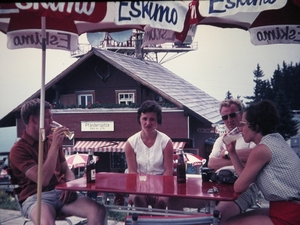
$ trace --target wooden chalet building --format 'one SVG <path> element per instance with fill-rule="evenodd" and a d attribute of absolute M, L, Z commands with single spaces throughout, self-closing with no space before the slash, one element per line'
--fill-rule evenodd
<path fill-rule="evenodd" d="M 163 116 L 162 125 L 157 128 L 171 137 L 175 146 L 184 145 L 186 150 L 207 158 L 211 147 L 206 144 L 207 140 L 215 136 L 212 124 L 220 122 L 219 107 L 219 101 L 199 89 L 157 63 L 105 50 L 93 49 L 45 85 L 45 100 L 53 104 L 53 118 L 75 132 L 73 140 L 65 140 L 64 148 L 70 152 L 75 151 L 85 151 L 90 147 L 94 148 L 95 152 L 99 157 L 98 166 L 98 171 L 116 171 L 124 169 L 124 143 L 128 137 L 140 130 L 140 126 L 137 121 L 137 107 L 146 100 L 155 100 L 161 104 L 163 109 Z M 20 138 L 25 127 L 20 117 L 20 110 L 22 103 L 0 120 L 0 127 L 17 126 L 17 136 Z M 36 91 L 29 99 L 40 97 L 40 91 Z"/>

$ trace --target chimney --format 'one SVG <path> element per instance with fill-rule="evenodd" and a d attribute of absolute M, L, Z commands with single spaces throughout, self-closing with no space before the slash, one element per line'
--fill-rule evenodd
<path fill-rule="evenodd" d="M 136 39 L 135 52 L 136 58 L 141 59 L 143 59 L 144 58 L 142 46 L 143 34 L 138 32 L 137 34 L 136 32 Z"/>

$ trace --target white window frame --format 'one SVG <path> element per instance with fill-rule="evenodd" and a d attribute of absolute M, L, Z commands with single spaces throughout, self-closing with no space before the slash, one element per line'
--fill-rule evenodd
<path fill-rule="evenodd" d="M 136 103 L 136 90 L 116 90 L 116 100 L 117 104 L 121 104 L 130 105 L 132 103 Z M 121 98 L 122 96 L 122 100 Z"/>
<path fill-rule="evenodd" d="M 89 91 L 78 91 L 76 92 L 77 102 L 78 106 L 83 106 L 82 104 L 83 104 L 81 100 L 82 98 L 83 96 L 85 100 L 85 104 L 84 106 L 88 106 L 88 103 L 90 102 L 92 105 L 94 102 L 94 91 L 93 91 L 87 90 Z M 91 99 L 91 101 L 89 101 L 89 99 L 90 97 Z"/>

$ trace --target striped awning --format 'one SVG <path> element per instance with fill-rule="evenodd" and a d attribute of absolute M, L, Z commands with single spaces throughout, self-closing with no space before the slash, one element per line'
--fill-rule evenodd
<path fill-rule="evenodd" d="M 184 147 L 186 143 L 187 142 L 173 142 L 173 149 L 175 152 L 178 148 L 182 147 L 183 149 Z"/>
<path fill-rule="evenodd" d="M 125 146 L 126 142 L 124 141 L 77 141 L 75 145 L 70 147 L 67 147 L 67 150 L 72 151 L 83 152 L 87 152 L 90 148 L 95 152 L 124 152 L 125 150 Z M 186 142 L 173 142 L 173 149 L 175 150 L 179 148 L 180 147 L 184 148 Z"/>

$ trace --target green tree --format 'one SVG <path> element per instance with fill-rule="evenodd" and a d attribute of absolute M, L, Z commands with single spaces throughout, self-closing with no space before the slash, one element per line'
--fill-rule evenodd
<path fill-rule="evenodd" d="M 253 100 L 250 102 L 255 102 L 259 101 L 263 99 L 268 99 L 272 98 L 273 94 L 273 93 L 270 82 L 267 80 L 263 80 L 261 79 L 265 76 L 263 71 L 260 68 L 259 64 L 257 64 L 257 66 L 256 70 L 253 71 L 254 76 L 254 80 L 253 80 L 255 84 L 254 91 L 254 95 L 252 96 L 245 96 L 246 99 Z"/>
<path fill-rule="evenodd" d="M 253 96 L 247 96 L 244 98 L 252 100 L 252 102 L 257 102 L 264 99 L 268 99 L 274 102 L 277 106 L 279 111 L 280 117 L 280 122 L 278 126 L 278 131 L 286 140 L 298 133 L 297 132 L 297 122 L 293 120 L 293 114 L 291 108 L 295 106 L 290 103 L 294 97 L 295 93 L 300 93 L 298 90 L 300 86 L 300 82 L 297 86 L 297 79 L 294 77 L 298 77 L 300 75 L 294 75 L 298 68 L 297 67 L 296 71 L 292 65 L 288 66 L 283 62 L 283 67 L 282 69 L 278 66 L 274 72 L 273 76 L 270 80 L 261 80 L 265 76 L 258 63 L 256 70 L 254 70 L 254 80 L 255 84 Z"/>
<path fill-rule="evenodd" d="M 230 99 L 234 98 L 233 97 L 230 91 L 227 91 L 226 94 L 225 100 Z M 236 95 L 238 96 L 236 98 L 241 101 L 241 102 L 243 106 L 241 107 L 245 108 L 245 104 L 244 104 L 243 100 L 242 100 L 240 95 Z"/>
<path fill-rule="evenodd" d="M 300 110 L 300 63 L 294 65 L 296 66 L 291 67 L 290 71 L 292 75 L 292 88 L 291 86 L 292 92 L 291 107 L 294 110 Z"/>
<path fill-rule="evenodd" d="M 226 95 L 225 100 L 227 99 L 231 99 L 232 97 L 232 95 L 230 91 L 227 91 Z"/>
<path fill-rule="evenodd" d="M 273 88 L 273 92 L 276 93 L 282 90 L 285 94 L 286 98 L 290 101 L 291 105 L 291 109 L 298 110 L 300 109 L 300 65 L 298 64 L 292 65 L 294 64 L 287 65 L 284 61 L 283 64 L 282 69 L 278 66 L 274 73 L 272 78 L 271 79 L 271 84 Z"/>
<path fill-rule="evenodd" d="M 275 99 L 275 103 L 277 107 L 279 113 L 280 119 L 280 121 L 277 128 L 278 131 L 284 138 L 286 140 L 296 135 L 298 131 L 297 126 L 297 121 L 293 120 L 293 114 L 291 113 L 290 104 L 286 97 L 284 92 L 283 91 L 279 91 L 276 95 Z"/>

